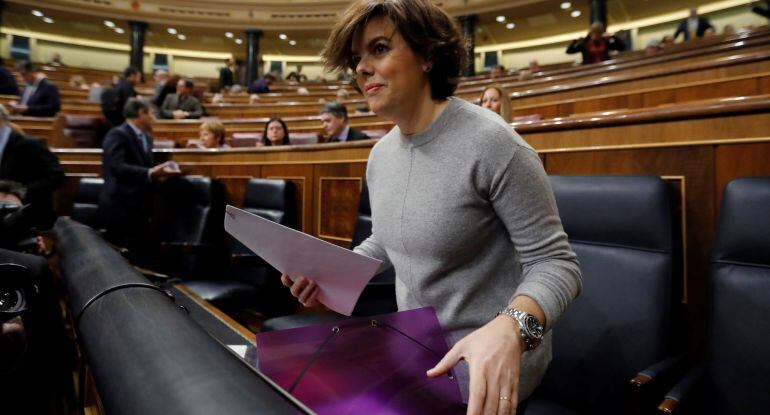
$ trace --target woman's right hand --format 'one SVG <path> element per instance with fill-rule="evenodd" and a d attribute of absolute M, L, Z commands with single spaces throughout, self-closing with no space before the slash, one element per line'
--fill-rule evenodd
<path fill-rule="evenodd" d="M 294 281 L 286 274 L 281 275 L 281 281 L 284 286 L 289 287 L 291 293 L 304 307 L 313 307 L 319 304 L 317 298 L 318 290 L 318 286 L 315 281 L 307 279 L 303 276 L 301 276 Z"/>

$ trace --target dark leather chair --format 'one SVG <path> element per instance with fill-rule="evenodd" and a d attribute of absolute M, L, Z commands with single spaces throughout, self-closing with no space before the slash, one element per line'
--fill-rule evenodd
<path fill-rule="evenodd" d="M 374 277 L 365 288 L 353 312 L 353 316 L 366 316 L 387 313 L 397 311 L 395 292 L 395 271 L 391 268 Z M 347 317 L 330 311 L 329 313 L 307 314 L 299 314 L 270 319 L 264 322 L 262 329 L 264 331 L 279 330 L 325 323 L 344 319 Z M 361 193 L 357 219 L 351 246 L 354 247 L 358 245 L 371 235 L 372 229 L 371 209 L 368 188 L 365 181 Z"/>
<path fill-rule="evenodd" d="M 220 182 L 207 177 L 187 176 L 169 179 L 161 186 L 158 192 L 162 203 L 156 203 L 155 220 L 160 222 L 157 226 L 160 243 L 159 262 L 153 268 L 184 279 L 205 277 L 226 269 L 226 258 L 224 254 L 224 234 L 223 227 L 225 202 L 224 187 Z"/>
<path fill-rule="evenodd" d="M 199 296 L 226 311 L 234 311 L 247 306 L 254 306 L 269 317 L 289 313 L 295 308 L 289 292 L 280 284 L 280 274 L 234 238 L 229 245 L 230 267 L 226 272 L 220 274 L 224 278 L 189 281 L 186 286 Z M 242 209 L 288 227 L 296 229 L 298 225 L 298 218 L 296 188 L 292 182 L 286 180 L 270 179 L 252 179 L 247 183 Z"/>
<path fill-rule="evenodd" d="M 672 214 L 673 206 L 667 184 L 658 177 L 620 176 L 551 176 L 551 182 L 564 228 L 580 261 L 584 290 L 553 328 L 553 358 L 541 384 L 529 399 L 525 414 L 633 414 L 628 382 L 638 371 L 662 360 L 673 352 L 670 337 L 674 305 L 679 299 L 676 286 L 681 284 L 681 275 L 676 272 L 678 250 L 676 241 L 681 238 Z"/>
<path fill-rule="evenodd" d="M 660 408 L 664 413 L 691 414 L 749 415 L 770 414 L 770 177 L 749 177 L 735 179 L 728 184 L 724 193 L 711 260 L 711 308 L 709 316 L 708 350 L 703 363 L 695 367 L 667 396 Z"/>
<path fill-rule="evenodd" d="M 103 128 L 103 122 L 101 118 L 87 115 L 74 115 L 70 114 L 65 116 L 65 125 L 63 131 L 64 136 L 71 140 L 75 147 L 88 148 L 100 147 L 100 139 Z"/>
<path fill-rule="evenodd" d="M 99 195 L 104 182 L 103 178 L 81 178 L 78 185 L 72 210 L 71 218 L 92 228 L 99 228 L 98 217 Z"/>

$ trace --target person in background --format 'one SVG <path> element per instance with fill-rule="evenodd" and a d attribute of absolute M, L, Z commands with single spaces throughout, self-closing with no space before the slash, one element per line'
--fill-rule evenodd
<path fill-rule="evenodd" d="M 506 123 L 510 123 L 512 119 L 511 103 L 509 95 L 501 85 L 496 83 L 488 85 L 482 92 L 480 98 L 480 104 L 482 107 L 490 110 L 501 116 Z"/>
<path fill-rule="evenodd" d="M 380 270 L 395 268 L 397 306 L 400 311 L 432 306 L 452 347 L 426 374 L 430 377 L 445 376 L 452 367 L 470 414 L 514 414 L 519 401 L 527 398 L 540 382 L 551 359 L 551 329 L 582 289 L 579 262 L 563 229 L 548 176 L 536 151 L 499 117 L 454 95 L 466 62 L 466 44 L 455 20 L 431 0 L 356 0 L 337 21 L 321 55 L 329 71 L 344 67 L 355 68 L 357 83 L 373 112 L 396 125 L 372 148 L 366 168 L 373 233 L 353 250 L 360 254 L 383 261 Z M 318 304 L 319 285 L 302 275 L 282 275 L 281 280 L 305 307 Z"/>
<path fill-rule="evenodd" d="M 159 97 L 165 86 L 165 84 L 169 77 L 169 73 L 163 69 L 157 69 L 153 74 L 153 79 L 155 83 L 153 95 L 151 99 L 153 103 L 157 101 Z M 162 104 L 162 100 L 160 103 Z"/>
<path fill-rule="evenodd" d="M 61 55 L 57 52 L 56 52 L 52 54 L 51 59 L 46 65 L 50 66 L 59 67 L 66 67 L 67 65 L 63 63 L 61 59 Z"/>
<path fill-rule="evenodd" d="M 3 59 L 0 56 L 0 94 L 5 95 L 12 95 L 16 96 L 20 95 L 19 91 L 18 84 L 15 77 L 5 68 Z"/>
<path fill-rule="evenodd" d="M 102 109 L 106 119 L 110 122 L 110 127 L 121 125 L 124 121 L 123 114 L 123 109 L 127 101 L 131 98 L 137 97 L 137 92 L 133 87 L 141 81 L 141 72 L 136 67 L 130 66 L 124 70 L 123 75 L 113 87 L 104 90 L 102 97 Z"/>
<path fill-rule="evenodd" d="M 259 103 L 260 97 L 259 99 L 259 95 L 255 93 L 256 94 L 250 94 L 249 97 L 249 104 L 255 104 Z"/>
<path fill-rule="evenodd" d="M 169 162 L 155 165 L 153 159 L 153 140 L 151 134 L 155 119 L 150 102 L 140 99 L 130 98 L 124 108 L 125 123 L 110 130 L 104 139 L 102 155 L 102 172 L 104 183 L 100 194 L 98 212 L 100 219 L 107 230 L 107 239 L 120 246 L 141 251 L 143 239 L 148 233 L 151 216 L 152 194 L 152 182 L 166 177 L 180 175 L 180 171 Z"/>
<path fill-rule="evenodd" d="M 263 146 L 290 145 L 288 128 L 282 118 L 275 118 L 271 118 L 265 125 L 262 137 L 262 142 Z"/>
<path fill-rule="evenodd" d="M 706 30 L 713 27 L 707 18 L 698 15 L 696 7 L 691 7 L 688 18 L 680 22 L 674 34 L 674 41 L 680 36 L 680 34 L 684 36 L 684 40 L 687 41 L 691 39 L 703 37 Z"/>
<path fill-rule="evenodd" d="M 85 80 L 85 78 L 81 75 L 74 75 L 70 77 L 68 84 L 72 87 L 84 90 L 88 90 L 91 88 L 90 87 Z"/>
<path fill-rule="evenodd" d="M 30 138 L 13 129 L 10 120 L 9 114 L 4 106 L 0 105 L 0 179 L 18 182 L 26 188 L 26 194 L 22 202 L 33 205 L 34 215 L 43 223 L 49 223 L 53 226 L 56 216 L 53 203 L 53 194 L 64 184 L 65 176 L 57 158 L 42 141 Z"/>
<path fill-rule="evenodd" d="M 584 38 L 580 38 L 573 41 L 568 47 L 566 53 L 570 54 L 581 53 L 583 58 L 582 64 L 598 63 L 610 59 L 610 50 L 621 51 L 625 49 L 625 44 L 617 36 L 606 34 L 604 25 L 600 22 L 593 22 L 590 27 L 589 34 Z"/>
<path fill-rule="evenodd" d="M 175 94 L 169 94 L 165 99 L 160 109 L 160 117 L 166 119 L 195 119 L 200 118 L 203 114 L 203 109 L 198 99 L 193 96 L 194 84 L 192 80 L 188 79 L 180 79 L 177 83 Z"/>
<path fill-rule="evenodd" d="M 501 65 L 496 65 L 491 69 L 490 74 L 490 78 L 492 79 L 496 79 L 505 76 L 505 67 Z"/>
<path fill-rule="evenodd" d="M 225 67 L 220 68 L 219 75 L 219 92 L 225 91 L 231 87 L 234 83 L 234 74 L 233 70 L 234 66 L 234 62 L 232 58 L 227 58 L 225 61 Z"/>
<path fill-rule="evenodd" d="M 178 83 L 181 77 L 174 75 L 176 76 L 171 76 L 165 80 L 157 96 L 152 99 L 151 102 L 155 108 L 160 108 L 168 95 L 175 93 Z"/>
<path fill-rule="evenodd" d="M 673 36 L 669 35 L 664 35 L 664 36 L 661 41 L 661 47 L 665 49 L 665 48 L 669 47 L 675 43 L 675 40 Z"/>
<path fill-rule="evenodd" d="M 335 102 L 331 102 L 324 105 L 320 112 L 322 126 L 327 136 L 329 137 L 327 142 L 341 142 L 370 139 L 366 134 L 348 125 L 348 116 L 346 107 L 339 103 Z"/>
<path fill-rule="evenodd" d="M 229 145 L 225 144 L 226 131 L 224 125 L 218 121 L 206 121 L 201 124 L 200 129 L 200 140 L 191 140 L 187 146 L 188 148 L 211 149 L 230 149 Z"/>
<path fill-rule="evenodd" d="M 302 65 L 297 65 L 296 70 L 291 72 L 286 78 L 288 80 L 286 81 L 303 82 L 307 81 L 307 76 L 301 72 L 303 68 Z"/>
<path fill-rule="evenodd" d="M 350 95 L 346 88 L 339 88 L 336 93 L 336 101 L 339 102 L 347 101 L 350 99 Z"/>
<path fill-rule="evenodd" d="M 22 61 L 17 64 L 17 68 L 26 84 L 26 85 L 19 102 L 11 101 L 8 103 L 14 112 L 21 115 L 39 117 L 53 117 L 60 111 L 61 105 L 59 90 L 57 86 L 46 78 L 44 74 L 38 70 L 37 66 L 27 61 Z"/>
<path fill-rule="evenodd" d="M 702 37 L 704 38 L 708 38 L 716 36 L 716 30 L 712 27 L 710 27 L 705 30 Z"/>
<path fill-rule="evenodd" d="M 725 35 L 732 35 L 736 33 L 736 30 L 734 26 L 730 24 L 728 24 L 723 27 L 723 31 L 722 34 Z"/>
<path fill-rule="evenodd" d="M 519 71 L 518 77 L 518 81 L 520 82 L 527 81 L 533 79 L 533 73 L 528 69 L 524 69 Z"/>
<path fill-rule="evenodd" d="M 533 75 L 534 74 L 541 71 L 538 60 L 534 59 L 529 62 L 529 69 Z"/>
<path fill-rule="evenodd" d="M 656 39 L 651 39 L 647 44 L 645 48 L 645 54 L 648 55 L 653 55 L 661 51 L 662 49 L 662 45 L 660 41 Z"/>
<path fill-rule="evenodd" d="M 256 80 L 250 85 L 248 89 L 248 93 L 252 94 L 265 93 L 270 93 L 270 85 L 275 82 L 276 78 L 272 73 L 268 73 L 261 79 Z"/>

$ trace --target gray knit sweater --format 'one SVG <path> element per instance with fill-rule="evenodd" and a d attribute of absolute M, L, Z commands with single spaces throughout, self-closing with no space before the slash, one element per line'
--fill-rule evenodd
<path fill-rule="evenodd" d="M 367 176 L 372 210 L 373 234 L 354 251 L 384 261 L 383 268 L 395 266 L 397 303 L 400 311 L 432 305 L 452 344 L 488 322 L 516 296 L 525 295 L 535 300 L 545 312 L 547 329 L 556 322 L 581 289 L 581 277 L 577 259 L 570 247 L 560 221 L 552 191 L 540 160 L 535 151 L 498 115 L 460 99 L 452 98 L 441 116 L 424 132 L 406 136 L 396 127 L 375 145 L 369 157 Z M 538 384 L 551 358 L 550 332 L 541 347 L 523 354 L 518 398 L 525 399 Z M 456 368 L 464 399 L 468 392 L 468 365 L 462 361 Z"/>

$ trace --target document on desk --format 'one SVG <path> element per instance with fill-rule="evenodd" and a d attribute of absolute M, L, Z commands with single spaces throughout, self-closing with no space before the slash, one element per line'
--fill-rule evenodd
<path fill-rule="evenodd" d="M 319 288 L 317 299 L 333 311 L 350 316 L 364 288 L 380 266 L 381 261 L 364 256 L 245 211 L 229 205 L 226 207 L 225 230 L 264 260 L 279 271 L 296 278 L 302 275 L 317 282 Z"/>

